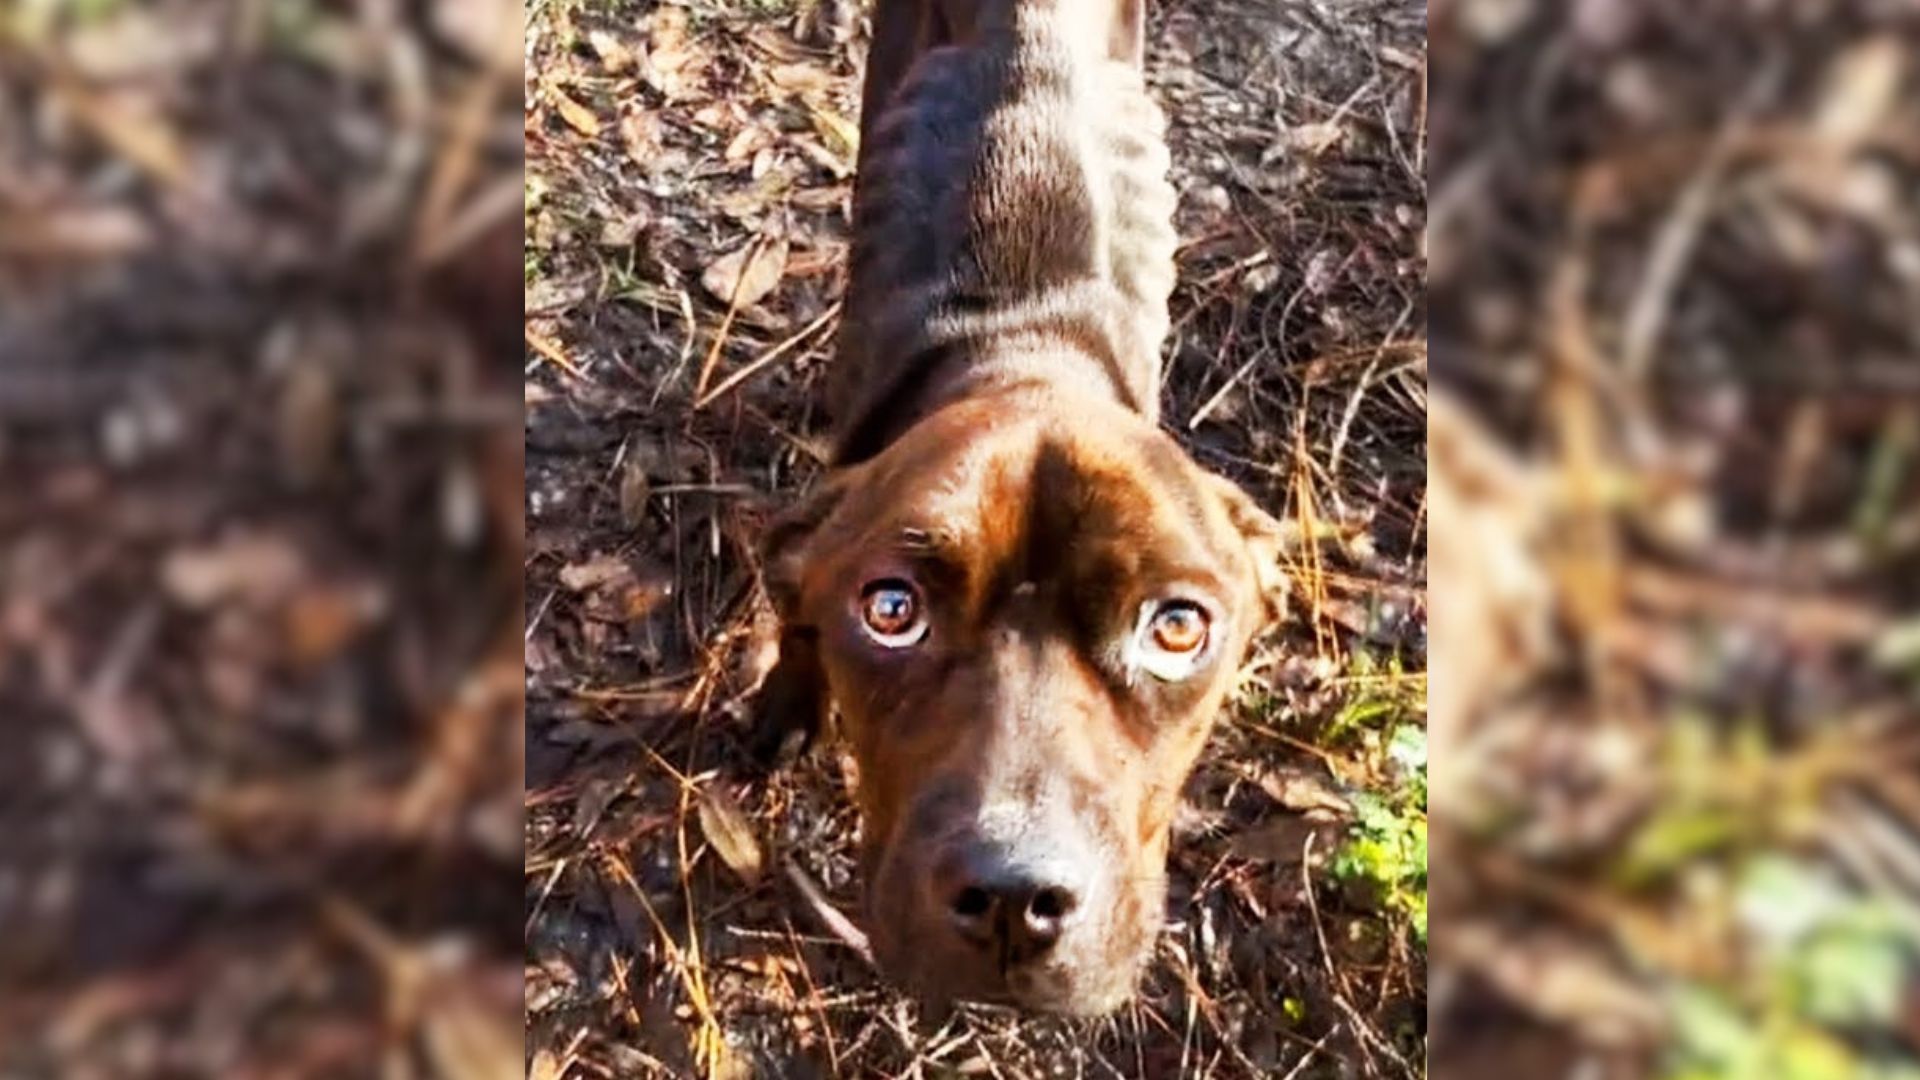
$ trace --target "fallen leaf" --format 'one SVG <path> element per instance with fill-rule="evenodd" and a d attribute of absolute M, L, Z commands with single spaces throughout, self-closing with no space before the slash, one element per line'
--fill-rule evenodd
<path fill-rule="evenodd" d="M 336 657 L 381 612 L 381 597 L 370 589 L 329 586 L 304 589 L 292 598 L 284 613 L 284 630 L 290 659 L 297 667 L 309 667 Z"/>
<path fill-rule="evenodd" d="M 764 872 L 764 855 L 751 827 L 736 801 L 721 787 L 706 787 L 701 789 L 698 811 L 702 831 L 724 863 L 750 887 L 757 884 Z"/>
<path fill-rule="evenodd" d="M 28 212 L 0 214 L 0 254 L 39 257 L 83 259 L 124 257 L 148 248 L 155 238 L 145 215 L 128 206 L 90 205 L 38 209 Z"/>
<path fill-rule="evenodd" d="M 651 492 L 651 481 L 644 462 L 636 457 L 628 460 L 624 466 L 619 491 L 619 505 L 623 523 L 630 529 L 638 529 L 645 521 L 645 516 Z"/>
<path fill-rule="evenodd" d="M 602 67 L 607 73 L 617 75 L 632 69 L 636 61 L 635 53 L 617 35 L 602 29 L 596 29 L 589 32 L 587 37 L 588 43 L 600 61 Z"/>
<path fill-rule="evenodd" d="M 825 94 L 835 86 L 836 78 L 814 64 L 802 62 L 775 65 L 766 72 L 771 82 L 780 89 L 804 95 L 808 93 Z"/>
<path fill-rule="evenodd" d="M 631 107 L 623 114 L 619 123 L 619 132 L 623 148 L 630 159 L 637 164 L 648 164 L 660 147 L 660 120 L 652 110 L 639 107 Z"/>
<path fill-rule="evenodd" d="M 822 237 L 814 246 L 790 252 L 786 276 L 790 278 L 802 278 L 830 272 L 844 265 L 848 254 L 846 244 Z"/>
<path fill-rule="evenodd" d="M 518 66 L 521 62 L 521 5 L 510 0 L 434 0 L 431 11 L 431 20 L 436 31 L 471 60 L 497 67 Z"/>
<path fill-rule="evenodd" d="M 1267 772 L 1258 778 L 1259 786 L 1280 805 L 1294 811 L 1325 811 L 1343 815 L 1351 813 L 1351 805 L 1329 780 L 1305 768 L 1294 766 L 1283 766 Z"/>
<path fill-rule="evenodd" d="M 282 538 L 270 536 L 242 536 L 209 546 L 177 549 L 166 557 L 160 569 L 161 583 L 171 599 L 192 610 L 206 610 L 228 600 L 244 600 L 264 606 L 282 598 L 302 581 L 306 573 L 305 561 L 294 546 Z"/>
<path fill-rule="evenodd" d="M 769 25 L 759 24 L 745 34 L 748 43 L 765 53 L 771 59 L 784 62 L 801 62 L 809 59 L 810 53 L 791 37 Z"/>
<path fill-rule="evenodd" d="M 1323 855 L 1334 848 L 1343 827 L 1328 815 L 1282 814 L 1235 834 L 1230 843 L 1231 853 L 1241 858 L 1270 863 L 1284 871 L 1298 868 L 1304 856 L 1308 837 L 1315 837 L 1314 850 Z"/>
<path fill-rule="evenodd" d="M 603 553 L 583 562 L 568 564 L 559 571 L 558 578 L 562 585 L 570 591 L 578 593 L 600 588 L 612 583 L 633 577 L 633 571 L 626 561 L 611 553 Z"/>
<path fill-rule="evenodd" d="M 190 183 L 190 160 L 187 149 L 169 118 L 158 111 L 152 101 L 131 96 L 97 92 L 61 71 L 48 83 L 53 96 L 116 154 L 173 190 L 185 190 Z"/>
<path fill-rule="evenodd" d="M 279 448 L 283 468 L 294 483 L 303 485 L 319 480 L 332 464 L 342 430 L 342 418 L 336 379 L 325 357 L 307 356 L 298 358 L 288 371 L 280 392 L 278 424 Z"/>
<path fill-rule="evenodd" d="M 630 212 L 610 212 L 603 220 L 597 242 L 601 247 L 617 249 L 631 247 L 637 240 L 640 234 L 651 222 L 651 214 L 643 208 Z"/>
<path fill-rule="evenodd" d="M 548 94 L 562 117 L 569 125 L 588 137 L 597 137 L 601 129 L 600 121 L 591 109 L 570 97 L 558 87 L 550 84 L 548 88 Z"/>
<path fill-rule="evenodd" d="M 587 602 L 584 613 L 587 617 L 614 623 L 635 623 L 648 617 L 667 599 L 672 596 L 671 577 L 663 575 L 654 575 L 645 580 L 622 579 L 593 591 Z"/>
<path fill-rule="evenodd" d="M 670 102 L 685 96 L 694 77 L 704 67 L 705 57 L 687 31 L 688 17 L 685 11 L 676 7 L 661 7 L 654 13 L 644 75 L 648 84 Z"/>
<path fill-rule="evenodd" d="M 702 274 L 702 284 L 715 299 L 732 307 L 747 308 L 760 301 L 776 288 L 783 276 L 789 252 L 788 242 L 783 238 L 770 242 L 751 243 L 714 261 Z"/>
<path fill-rule="evenodd" d="M 819 165 L 837 179 L 845 179 L 853 174 L 853 166 L 849 160 L 840 157 L 826 147 L 815 141 L 801 137 L 795 137 L 792 142 L 804 155 Z"/>
<path fill-rule="evenodd" d="M 551 1049 L 542 1049 L 536 1053 L 527 1071 L 527 1080 L 562 1080 L 562 1067 L 558 1057 Z"/>
<path fill-rule="evenodd" d="M 446 1080 L 517 1080 L 524 1075 L 524 1027 L 501 1014 L 499 1003 L 471 991 L 467 986 L 447 986 L 433 996 L 421 1025 L 427 1056 Z"/>
<path fill-rule="evenodd" d="M 1336 148 L 1345 137 L 1340 125 L 1329 123 L 1310 123 L 1293 127 L 1287 134 L 1287 141 L 1290 149 L 1311 158 L 1321 156 Z"/>
<path fill-rule="evenodd" d="M 816 108 L 810 110 L 810 116 L 816 131 L 827 141 L 829 148 L 842 157 L 851 160 L 857 156 L 859 144 L 859 129 L 855 124 L 830 109 Z"/>
<path fill-rule="evenodd" d="M 750 158 L 769 143 L 769 136 L 765 129 L 757 125 L 750 125 L 741 129 L 731 140 L 723 153 L 723 158 L 730 163 L 737 164 Z"/>
<path fill-rule="evenodd" d="M 1813 127 L 1843 152 L 1851 149 L 1884 123 L 1887 112 L 1898 102 L 1909 54 L 1907 45 L 1896 36 L 1886 35 L 1853 47 L 1842 54 L 1829 71 Z"/>

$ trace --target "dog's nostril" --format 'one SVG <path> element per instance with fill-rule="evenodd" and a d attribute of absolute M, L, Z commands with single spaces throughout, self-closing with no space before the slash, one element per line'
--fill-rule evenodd
<path fill-rule="evenodd" d="M 1055 920 L 1063 918 L 1073 910 L 1075 902 L 1071 893 L 1061 887 L 1044 887 L 1036 891 L 1029 905 L 1030 914 L 1046 920 Z"/>
<path fill-rule="evenodd" d="M 960 890 L 954 899 L 952 906 L 954 914 L 968 919 L 981 918 L 989 914 L 993 901 L 991 894 L 985 889 L 975 886 L 969 886 Z"/>

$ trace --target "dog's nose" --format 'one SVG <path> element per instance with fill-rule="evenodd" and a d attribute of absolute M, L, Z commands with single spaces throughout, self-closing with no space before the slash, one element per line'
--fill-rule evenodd
<path fill-rule="evenodd" d="M 970 853 L 948 896 L 949 916 L 959 936 L 981 948 L 995 950 L 1009 967 L 1043 956 L 1059 939 L 1066 925 L 1080 905 L 1079 892 L 1058 873 L 1048 873 L 1015 862 L 1001 852 L 985 849 Z"/>

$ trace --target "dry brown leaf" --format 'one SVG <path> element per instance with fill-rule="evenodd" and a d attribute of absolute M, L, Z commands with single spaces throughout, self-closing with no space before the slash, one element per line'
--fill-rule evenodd
<path fill-rule="evenodd" d="M 190 161 L 187 149 L 169 119 L 158 111 L 152 103 L 130 95 L 99 93 L 61 72 L 49 85 L 61 102 L 104 143 L 120 156 L 166 186 L 178 191 L 187 188 L 190 178 Z"/>
<path fill-rule="evenodd" d="M 701 788 L 698 811 L 702 831 L 722 860 L 748 886 L 756 885 L 765 872 L 764 855 L 752 828 L 738 804 L 722 787 Z"/>
<path fill-rule="evenodd" d="M 849 160 L 841 158 L 819 143 L 804 137 L 796 137 L 791 141 L 804 155 L 820 166 L 837 179 L 844 179 L 852 175 L 853 167 Z"/>
<path fill-rule="evenodd" d="M 647 505 L 651 492 L 651 483 L 644 462 L 636 458 L 631 458 L 625 463 L 619 490 L 619 505 L 623 523 L 630 529 L 637 528 L 644 523 Z"/>
<path fill-rule="evenodd" d="M 1430 753 L 1445 761 L 1488 707 L 1538 672 L 1551 653 L 1550 626 L 1557 599 L 1538 550 L 1553 495 L 1544 478 L 1500 444 L 1463 402 L 1446 392 L 1433 392 L 1428 399 L 1429 461 L 1430 579 L 1448 581 L 1448 602 L 1431 611 L 1429 633 L 1437 651 L 1431 665 L 1450 672 L 1429 699 Z M 1448 769 L 1447 784 L 1457 781 L 1456 770 Z"/>
<path fill-rule="evenodd" d="M 563 1068 L 558 1056 L 552 1050 L 544 1048 L 536 1053 L 526 1073 L 527 1080 L 561 1080 Z"/>
<path fill-rule="evenodd" d="M 829 149 L 848 161 L 857 158 L 859 143 L 859 127 L 831 109 L 814 108 L 809 111 L 815 129 L 826 142 Z"/>
<path fill-rule="evenodd" d="M 1336 148 L 1344 138 L 1343 129 L 1336 123 L 1310 123 L 1293 127 L 1287 134 L 1287 141 L 1290 149 L 1311 158 L 1317 158 Z"/>
<path fill-rule="evenodd" d="M 1645 986 L 1597 945 L 1551 930 L 1520 934 L 1507 927 L 1471 922 L 1447 929 L 1448 951 L 1514 1002 L 1542 1020 L 1566 1024 L 1602 1046 L 1632 1045 L 1659 1031 L 1667 1020 Z"/>
<path fill-rule="evenodd" d="M 1342 815 L 1351 814 L 1351 805 L 1329 780 L 1306 768 L 1295 766 L 1283 766 L 1267 772 L 1259 777 L 1259 786 L 1280 805 L 1294 811 L 1322 811 Z"/>
<path fill-rule="evenodd" d="M 1843 151 L 1849 150 L 1880 127 L 1899 96 L 1908 58 L 1908 45 L 1890 35 L 1871 39 L 1846 51 L 1835 61 L 1828 75 L 1814 122 L 1815 130 Z"/>
<path fill-rule="evenodd" d="M 517 1080 L 524 1076 L 524 1030 L 521 1024 L 506 1022 L 498 1006 L 465 987 L 445 987 L 434 996 L 421 1023 L 427 1055 L 445 1080 Z"/>
<path fill-rule="evenodd" d="M 245 600 L 262 606 L 282 599 L 306 577 L 306 564 L 300 552 L 288 540 L 273 536 L 242 536 L 208 546 L 178 549 L 169 554 L 161 565 L 161 582 L 169 596 L 179 604 L 193 610 L 206 610 L 228 600 Z"/>
<path fill-rule="evenodd" d="M 1333 849 L 1342 827 L 1328 817 L 1318 818 L 1302 814 L 1282 814 L 1235 834 L 1230 842 L 1231 853 L 1241 858 L 1270 863 L 1284 871 L 1298 868 L 1305 854 L 1305 845 L 1310 836 L 1315 837 L 1314 849 L 1322 854 Z"/>
<path fill-rule="evenodd" d="M 660 148 L 660 120 L 652 110 L 636 106 L 628 109 L 620 119 L 619 129 L 622 145 L 628 157 L 637 164 L 647 165 Z"/>
<path fill-rule="evenodd" d="M 282 466 L 296 485 L 318 481 L 332 464 L 343 424 L 336 378 L 323 357 L 300 357 L 288 371 L 280 393 L 278 435 Z"/>
<path fill-rule="evenodd" d="M 806 49 L 786 34 L 770 25 L 760 23 L 746 33 L 746 40 L 773 60 L 789 63 L 805 62 L 811 56 Z"/>
<path fill-rule="evenodd" d="M 844 264 L 847 257 L 847 246 L 842 242 L 823 237 L 816 239 L 815 246 L 791 252 L 786 275 L 791 278 L 807 277 L 830 272 Z"/>
<path fill-rule="evenodd" d="M 435 0 L 430 11 L 434 29 L 471 60 L 496 67 L 518 66 L 521 62 L 521 38 L 516 31 L 522 20 L 521 6 L 511 0 Z"/>
<path fill-rule="evenodd" d="M 779 64 L 769 69 L 766 73 L 770 81 L 779 89 L 798 94 L 825 94 L 830 92 L 837 82 L 837 78 L 814 64 L 802 62 Z"/>
<path fill-rule="evenodd" d="M 297 666 L 307 667 L 321 663 L 338 655 L 380 611 L 380 597 L 367 589 L 328 586 L 303 589 L 288 604 L 284 614 L 284 630 L 290 661 Z"/>
<path fill-rule="evenodd" d="M 769 242 L 751 243 L 714 261 L 702 274 L 702 284 L 713 297 L 722 303 L 741 308 L 750 307 L 771 293 L 783 278 L 789 251 L 788 241 L 782 238 Z"/>
<path fill-rule="evenodd" d="M 597 589 L 634 576 L 632 569 L 625 560 L 611 553 L 601 553 L 583 562 L 568 564 L 559 571 L 558 578 L 562 585 L 570 591 L 577 593 Z"/>
<path fill-rule="evenodd" d="M 29 212 L 0 214 L 0 254 L 79 259 L 123 257 L 150 247 L 154 237 L 145 215 L 130 207 L 103 204 L 42 209 Z"/>
<path fill-rule="evenodd" d="M 573 99 L 557 86 L 549 84 L 548 89 L 549 96 L 565 122 L 579 132 L 589 137 L 598 137 L 601 127 L 598 117 L 588 107 Z"/>
<path fill-rule="evenodd" d="M 657 575 L 644 580 L 624 580 L 597 590 L 589 598 L 585 612 L 586 616 L 616 623 L 633 623 L 645 619 L 672 595 L 671 576 Z"/>
<path fill-rule="evenodd" d="M 588 43 L 600 61 L 602 67 L 607 73 L 617 75 L 632 69 L 636 62 L 635 52 L 618 36 L 601 28 L 589 31 L 587 38 Z"/>
<path fill-rule="evenodd" d="M 646 82 L 670 102 L 686 96 L 693 80 L 705 66 L 706 56 L 688 32 L 688 16 L 684 10 L 676 7 L 664 6 L 656 10 L 652 20 L 645 69 Z"/>
<path fill-rule="evenodd" d="M 758 125 L 749 125 L 741 129 L 729 143 L 723 154 L 723 158 L 730 163 L 737 164 L 747 160 L 769 143 L 769 136 L 766 130 Z"/>

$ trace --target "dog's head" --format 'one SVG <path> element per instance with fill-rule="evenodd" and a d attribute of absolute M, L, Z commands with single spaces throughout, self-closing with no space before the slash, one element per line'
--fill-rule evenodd
<path fill-rule="evenodd" d="M 1201 469 L 1155 425 L 1116 406 L 1094 401 L 1027 413 L 990 400 L 955 404 L 922 421 L 876 458 L 832 474 L 806 506 L 775 527 L 768 538 L 767 583 L 785 623 L 784 681 L 812 682 L 836 703 L 857 763 L 867 907 L 876 954 L 890 975 L 930 999 L 1004 1000 L 1042 1010 L 1088 1015 L 1109 1011 L 1129 998 L 1161 921 L 1167 841 L 1180 792 L 1252 635 L 1276 614 L 1279 526 L 1230 483 Z"/>

